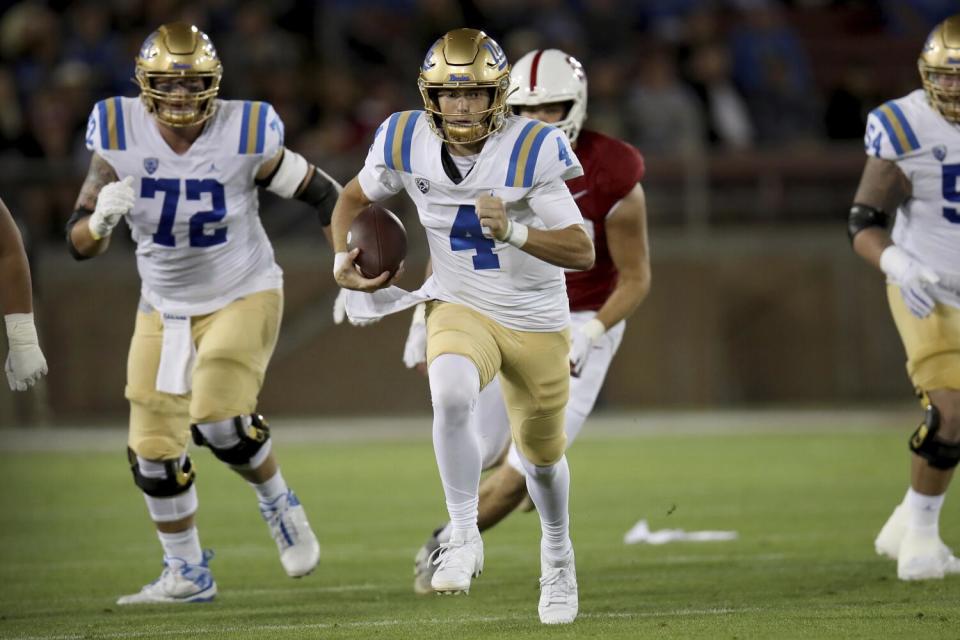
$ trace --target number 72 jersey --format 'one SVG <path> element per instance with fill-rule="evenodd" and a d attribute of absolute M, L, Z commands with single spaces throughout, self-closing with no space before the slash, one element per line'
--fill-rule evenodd
<path fill-rule="evenodd" d="M 464 177 L 425 120 L 429 115 L 422 111 L 395 113 L 380 126 L 358 179 L 365 196 L 377 202 L 405 189 L 415 204 L 430 247 L 437 298 L 466 305 L 510 328 L 525 331 L 559 331 L 569 324 L 569 310 L 563 270 L 484 234 L 476 213 L 476 200 L 481 196 L 496 196 L 504 201 L 508 219 L 539 229 L 561 229 L 584 221 L 564 181 L 584 173 L 563 132 L 539 121 L 510 115 L 501 130 L 490 136 Z"/>
<path fill-rule="evenodd" d="M 199 137 L 184 154 L 176 154 L 161 137 L 155 121 L 139 99 L 115 97 L 96 103 L 87 126 L 86 147 L 106 159 L 120 179 L 133 175 L 136 203 L 126 219 L 137 245 L 136 254 L 144 299 L 160 311 L 188 315 L 211 313 L 242 296 L 282 286 L 282 272 L 275 261 L 272 248 L 259 218 L 258 195 L 254 177 L 263 161 L 273 157 L 283 146 L 283 123 L 268 103 L 218 100 L 216 110 Z"/>
<path fill-rule="evenodd" d="M 923 90 L 917 90 L 904 97 L 887 102 L 870 113 L 865 140 L 866 154 L 895 162 L 912 184 L 912 194 L 898 209 L 892 236 L 896 244 L 934 269 L 941 275 L 942 286 L 937 287 L 937 298 L 960 308 L 960 127 L 951 124 L 930 106 Z"/>

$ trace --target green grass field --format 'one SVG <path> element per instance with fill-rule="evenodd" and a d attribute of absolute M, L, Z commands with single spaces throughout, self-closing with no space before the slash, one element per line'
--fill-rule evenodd
<path fill-rule="evenodd" d="M 425 426 L 423 438 L 394 440 L 276 441 L 284 474 L 304 502 L 322 544 L 321 564 L 315 574 L 297 581 L 285 577 L 250 490 L 205 451 L 197 452 L 201 542 L 217 554 L 211 565 L 221 593 L 212 604 L 119 608 L 113 600 L 159 575 L 160 548 L 125 463 L 121 434 L 114 453 L 62 451 L 0 452 L 4 480 L 0 493 L 0 637 L 28 639 L 133 638 L 542 638 L 927 638 L 960 636 L 960 576 L 917 585 L 897 581 L 893 562 L 875 556 L 871 540 L 906 488 L 906 431 L 838 428 L 758 430 L 728 433 L 585 434 L 569 454 L 573 477 L 572 518 L 581 593 L 579 619 L 567 628 L 543 627 L 536 618 L 539 526 L 535 514 L 518 513 L 485 535 L 486 569 L 467 597 L 416 597 L 411 590 L 412 555 L 434 526 L 444 519 L 442 495 Z M 623 534 L 642 516 L 655 528 L 734 529 L 741 535 L 735 542 L 624 546 Z M 960 547 L 960 512 L 955 499 L 947 502 L 940 527 L 948 544 Z"/>

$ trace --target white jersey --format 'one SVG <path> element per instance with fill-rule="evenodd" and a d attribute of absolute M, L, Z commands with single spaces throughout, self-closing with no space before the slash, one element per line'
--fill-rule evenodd
<path fill-rule="evenodd" d="M 162 138 L 155 120 L 139 99 L 114 97 L 97 103 L 90 117 L 86 137 L 87 148 L 105 158 L 121 179 L 133 175 L 137 200 L 126 220 L 137 246 L 136 252 L 142 297 L 155 308 L 170 314 L 201 315 L 220 309 L 239 297 L 260 291 L 282 287 L 282 272 L 275 261 L 273 251 L 259 218 L 258 194 L 254 179 L 260 164 L 277 154 L 283 145 L 283 124 L 270 105 L 262 102 L 218 100 L 216 110 L 201 134 L 185 154 L 177 155 Z"/>
<path fill-rule="evenodd" d="M 894 243 L 932 268 L 941 276 L 941 283 L 932 287 L 934 296 L 940 301 L 960 308 L 960 176 L 960 126 L 950 123 L 929 105 L 925 93 L 922 89 L 882 105 L 869 114 L 865 141 L 867 154 L 895 162 L 912 184 L 912 196 L 898 208 L 892 235 Z"/>
<path fill-rule="evenodd" d="M 514 247 L 484 236 L 474 207 L 478 196 L 493 195 L 504 200 L 508 218 L 538 229 L 561 229 L 584 221 L 564 181 L 584 173 L 563 132 L 539 121 L 510 115 L 501 130 L 488 137 L 473 167 L 458 184 L 450 175 L 451 160 L 444 165 L 441 140 L 429 128 L 424 111 L 395 112 L 379 128 L 358 179 L 365 196 L 376 202 L 405 189 L 415 204 L 429 244 L 438 299 L 463 304 L 514 330 L 545 332 L 563 330 L 570 321 L 563 270 Z"/>

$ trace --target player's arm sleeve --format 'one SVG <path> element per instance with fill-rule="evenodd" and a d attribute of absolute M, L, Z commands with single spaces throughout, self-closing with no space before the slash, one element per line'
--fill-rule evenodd
<path fill-rule="evenodd" d="M 528 193 L 528 202 L 531 209 L 543 222 L 546 229 L 561 229 L 584 222 L 579 208 L 563 180 L 557 178 L 553 181 L 538 186 Z"/>
<path fill-rule="evenodd" d="M 374 202 L 383 200 L 399 192 L 404 187 L 399 172 L 388 168 L 384 154 L 384 145 L 388 127 L 389 118 L 380 125 L 375 134 L 374 140 L 368 152 L 364 165 L 357 176 L 360 187 L 367 198 Z"/>
<path fill-rule="evenodd" d="M 879 158 L 894 161 L 912 154 L 920 149 L 920 144 L 917 136 L 909 121 L 908 117 L 904 110 L 894 102 L 888 102 L 870 112 L 867 119 L 866 133 L 864 139 L 866 155 Z"/>

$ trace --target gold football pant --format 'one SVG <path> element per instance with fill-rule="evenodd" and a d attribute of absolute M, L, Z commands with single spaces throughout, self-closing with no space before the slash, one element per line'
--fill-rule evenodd
<path fill-rule="evenodd" d="M 960 389 L 960 309 L 939 302 L 930 315 L 922 319 L 913 316 L 904 303 L 899 287 L 888 283 L 887 290 L 888 302 L 907 355 L 906 369 L 913 384 L 918 390 L 927 391 L 939 389 Z"/>
<path fill-rule="evenodd" d="M 171 395 L 155 389 L 163 336 L 161 314 L 155 310 L 150 313 L 138 312 L 128 358 L 126 396 L 130 403 L 129 447 L 144 459 L 159 460 L 178 458 L 187 446 L 191 424 L 217 421 L 254 412 L 266 369 L 277 341 L 283 306 L 283 292 L 279 289 L 259 292 L 239 299 L 212 313 L 192 318 L 191 329 L 197 353 L 191 378 L 192 391 L 183 395 Z"/>
<path fill-rule="evenodd" d="M 469 358 L 479 370 L 481 390 L 499 373 L 505 404 L 510 421 L 512 437 L 525 457 L 535 465 L 551 465 L 561 458 L 565 449 L 564 414 L 569 395 L 569 331 L 547 332 L 526 332 L 506 328 L 490 318 L 463 305 L 433 301 L 427 306 L 427 359 L 428 365 L 440 354 L 458 354 Z"/>

